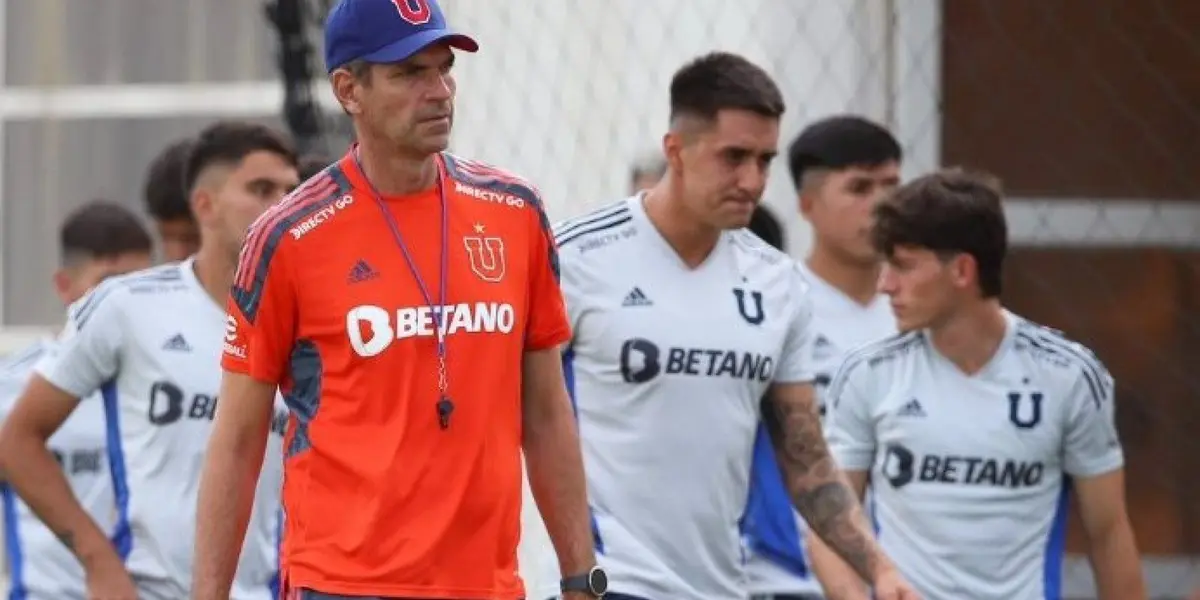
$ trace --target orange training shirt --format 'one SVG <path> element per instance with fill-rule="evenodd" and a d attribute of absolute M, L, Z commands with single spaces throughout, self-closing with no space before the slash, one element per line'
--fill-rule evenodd
<path fill-rule="evenodd" d="M 291 412 L 285 445 L 283 566 L 285 586 L 338 594 L 394 597 L 519 599 L 525 595 L 516 564 L 522 490 L 521 451 L 522 358 L 525 352 L 555 347 L 569 339 L 569 327 L 557 279 L 557 256 L 537 192 L 521 179 L 490 166 L 444 154 L 438 156 L 449 212 L 447 299 L 444 308 L 449 394 L 455 406 L 447 429 L 438 424 L 435 320 L 379 206 L 351 154 L 304 184 L 258 220 L 249 232 L 229 302 L 223 368 L 279 385 Z M 434 303 L 439 302 L 442 237 L 439 195 L 436 190 L 385 201 Z"/>

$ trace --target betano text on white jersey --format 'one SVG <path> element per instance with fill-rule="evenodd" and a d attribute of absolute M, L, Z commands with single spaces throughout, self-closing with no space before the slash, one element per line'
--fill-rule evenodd
<path fill-rule="evenodd" d="M 1069 478 L 1089 478 L 1122 468 L 1124 458 L 1113 420 L 1113 380 L 1094 354 L 1057 332 L 1006 312 L 1007 333 L 989 364 L 969 376 L 935 350 L 923 330 L 901 334 L 854 351 L 834 378 L 829 389 L 828 436 L 832 451 L 845 470 L 869 471 L 873 483 L 875 523 L 881 546 L 926 600 L 1028 600 L 1060 597 Z"/>
<path fill-rule="evenodd" d="M 709 257 L 696 269 L 688 269 L 647 218 L 639 195 L 556 226 L 562 285 L 574 336 L 563 362 L 578 413 L 599 562 L 609 571 L 611 591 L 650 598 L 697 599 L 743 598 L 746 592 L 738 521 L 745 509 L 753 441 L 760 420 L 759 400 L 772 382 L 808 382 L 813 378 L 804 352 L 811 322 L 806 286 L 793 261 L 745 230 L 726 231 Z M 559 573 L 546 573 L 530 590 L 548 589 Z"/>

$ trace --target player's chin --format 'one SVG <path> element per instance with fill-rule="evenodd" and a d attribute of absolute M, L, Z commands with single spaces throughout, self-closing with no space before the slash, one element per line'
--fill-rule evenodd
<path fill-rule="evenodd" d="M 902 309 L 893 305 L 893 313 L 896 320 L 897 330 L 901 333 L 928 328 L 929 320 Z"/>
<path fill-rule="evenodd" d="M 720 223 L 723 229 L 727 230 L 745 228 L 750 224 L 756 204 L 749 202 L 740 202 L 728 201 L 722 207 L 720 218 Z"/>
<path fill-rule="evenodd" d="M 449 130 L 445 134 L 427 135 L 421 137 L 419 143 L 420 148 L 427 154 L 431 154 L 444 151 L 449 147 L 450 137 Z"/>

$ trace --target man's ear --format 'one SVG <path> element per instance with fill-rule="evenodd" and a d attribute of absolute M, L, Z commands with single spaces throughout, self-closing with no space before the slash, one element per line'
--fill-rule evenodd
<path fill-rule="evenodd" d="M 215 210 L 215 198 L 213 193 L 207 188 L 203 186 L 198 186 L 193 189 L 190 198 L 190 204 L 192 212 L 198 224 L 205 224 L 212 221 Z"/>
<path fill-rule="evenodd" d="M 330 82 L 333 94 L 346 113 L 352 115 L 360 114 L 362 110 L 359 94 L 362 86 L 357 77 L 348 70 L 339 68 L 330 75 Z"/>
<path fill-rule="evenodd" d="M 52 281 L 56 294 L 64 306 L 71 304 L 72 290 L 72 281 L 70 276 L 65 267 L 60 267 L 52 274 Z"/>

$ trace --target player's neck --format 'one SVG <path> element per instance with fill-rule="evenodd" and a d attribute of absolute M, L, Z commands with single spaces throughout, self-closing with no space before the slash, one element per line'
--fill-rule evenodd
<path fill-rule="evenodd" d="M 877 288 L 880 269 L 880 264 L 865 265 L 842 260 L 818 243 L 804 263 L 813 273 L 857 303 L 863 306 L 871 304 L 879 294 Z"/>
<path fill-rule="evenodd" d="M 195 275 L 201 286 L 214 302 L 223 310 L 235 276 L 236 264 L 234 259 L 213 244 L 203 245 L 194 257 L 193 266 Z"/>
<path fill-rule="evenodd" d="M 962 308 L 944 322 L 931 328 L 930 339 L 935 349 L 965 373 L 974 374 L 984 368 L 993 358 L 1003 342 L 1007 333 L 1008 323 L 999 301 L 994 298 L 975 302 L 970 306 Z"/>
<path fill-rule="evenodd" d="M 367 137 L 360 139 L 358 147 L 358 158 L 364 176 L 379 194 L 386 197 L 402 196 L 414 194 L 430 189 L 436 183 L 437 169 L 434 155 L 419 155 L 398 151 L 392 142 L 380 142 Z"/>
<path fill-rule="evenodd" d="M 683 203 L 677 198 L 672 197 L 673 191 L 668 183 L 660 183 L 646 193 L 643 199 L 644 209 L 649 220 L 663 238 L 689 268 L 695 268 L 704 262 L 714 249 L 720 238 L 721 231 L 696 220 L 683 208 Z"/>

